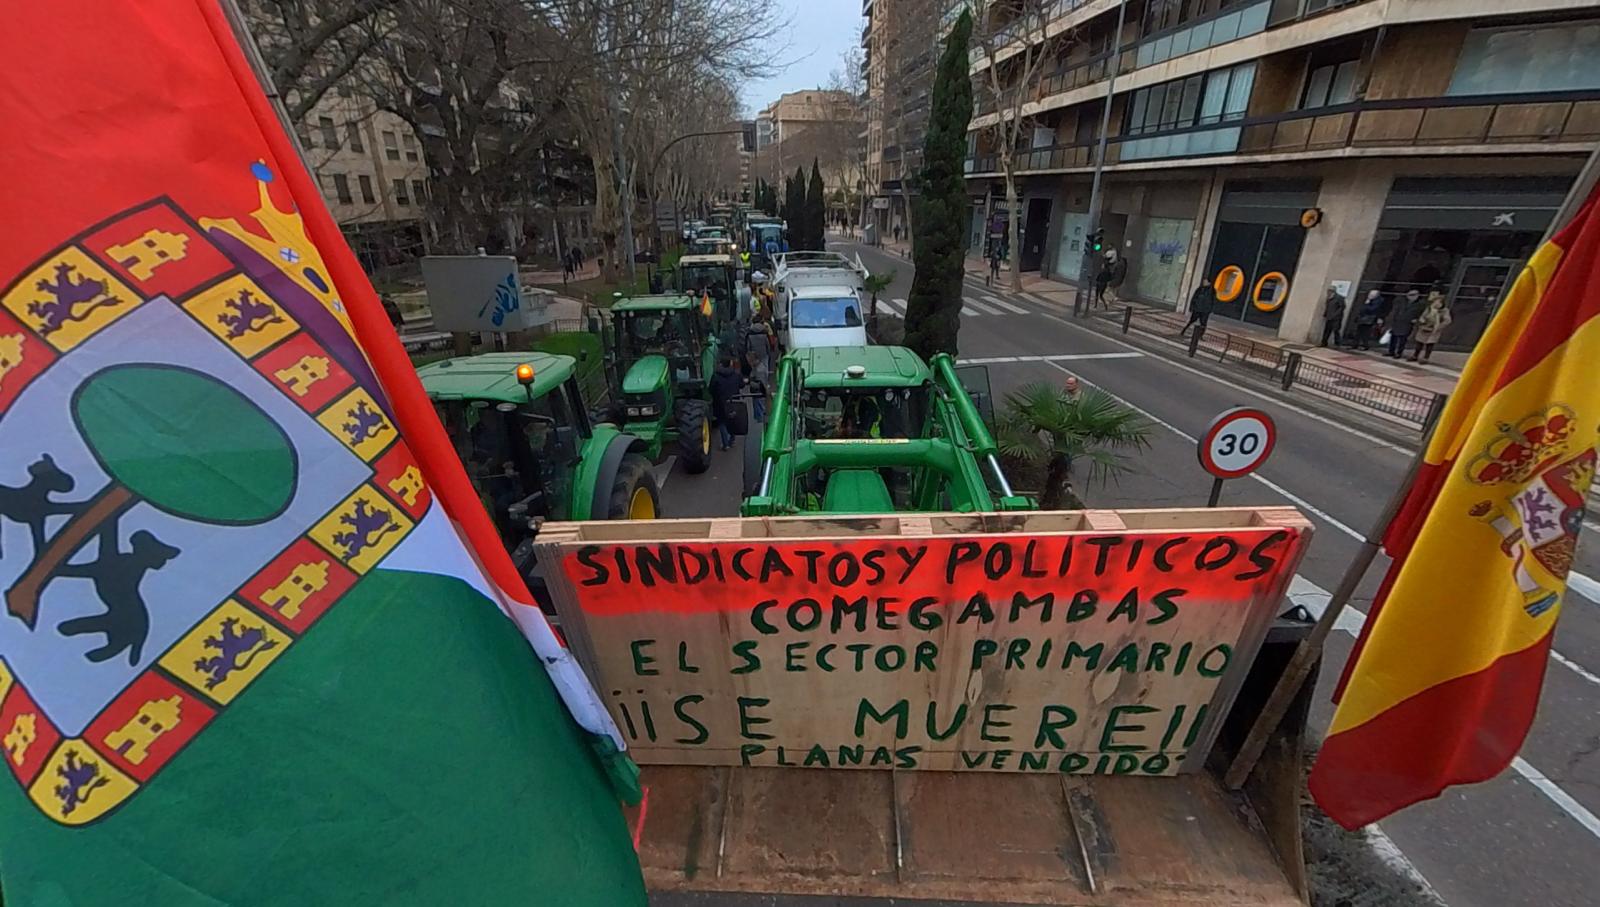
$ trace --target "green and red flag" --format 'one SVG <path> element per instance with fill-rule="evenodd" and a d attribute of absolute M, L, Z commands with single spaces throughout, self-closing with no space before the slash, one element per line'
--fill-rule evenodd
<path fill-rule="evenodd" d="M 588 683 L 534 605 L 479 504 L 377 299 L 263 94 L 216 0 L 62 1 L 9 8 L 0 46 L 9 74 L 0 110 L 0 644 L 0 752 L 15 783 L 0 785 L 0 885 L 6 904 L 498 903 L 644 904 L 643 887 L 616 793 L 631 786 L 617 733 Z"/>
<path fill-rule="evenodd" d="M 1595 444 L 1600 422 L 1600 386 L 1594 368 L 1600 360 L 1600 214 L 1592 195 L 1576 217 L 1533 255 L 1480 340 L 1426 450 L 1420 471 L 1382 541 L 1393 562 L 1342 679 L 1337 711 L 1310 777 L 1310 790 L 1327 814 L 1349 828 L 1364 825 L 1457 784 L 1489 780 L 1515 758 L 1534 717 L 1596 464 Z"/>

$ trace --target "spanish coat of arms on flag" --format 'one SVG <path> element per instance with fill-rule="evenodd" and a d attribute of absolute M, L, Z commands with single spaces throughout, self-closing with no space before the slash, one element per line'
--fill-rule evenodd
<path fill-rule="evenodd" d="M 0 757 L 14 783 L 0 783 L 0 886 L 6 903 L 494 903 L 643 904 L 643 886 L 604 757 L 615 730 L 500 550 L 379 303 L 265 100 L 215 0 L 99 4 L 73 1 L 17 7 L 0 37 L 14 74 L 0 104 L 0 514 Z"/>

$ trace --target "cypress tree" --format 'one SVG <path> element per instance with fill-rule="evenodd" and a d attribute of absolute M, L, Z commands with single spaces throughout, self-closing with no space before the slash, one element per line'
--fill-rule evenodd
<path fill-rule="evenodd" d="M 792 213 L 789 219 L 791 246 L 797 250 L 805 250 L 809 248 L 809 218 L 806 209 L 806 178 L 802 167 L 797 166 L 795 173 L 788 181 L 789 193 L 788 203 Z"/>
<path fill-rule="evenodd" d="M 941 351 L 956 355 L 962 298 L 962 283 L 969 202 L 963 168 L 972 103 L 968 48 L 972 26 L 970 12 L 963 12 L 947 38 L 938 66 L 931 99 L 931 110 L 925 141 L 919 196 L 914 200 L 913 245 L 914 278 L 907 306 L 905 344 L 926 359 Z"/>
<path fill-rule="evenodd" d="M 825 248 L 826 206 L 823 183 L 818 164 L 815 158 L 806 195 L 806 203 L 810 248 L 820 251 Z"/>

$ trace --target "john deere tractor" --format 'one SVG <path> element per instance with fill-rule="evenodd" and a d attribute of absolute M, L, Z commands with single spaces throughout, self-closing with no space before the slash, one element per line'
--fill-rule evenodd
<path fill-rule="evenodd" d="M 606 422 L 592 423 L 576 379 L 576 360 L 569 356 L 535 352 L 504 352 L 449 359 L 421 367 L 418 374 L 480 497 L 524 578 L 531 579 L 532 541 L 542 520 L 653 519 L 659 515 L 659 494 L 643 440 Z"/>
<path fill-rule="evenodd" d="M 997 444 L 949 355 L 938 354 L 929 365 L 908 348 L 888 346 L 802 348 L 780 360 L 772 406 L 761 445 L 746 444 L 744 515 L 887 513 L 897 511 L 995 511 L 1035 509 L 1035 502 L 1014 492 L 999 465 Z"/>
<path fill-rule="evenodd" d="M 701 301 L 686 295 L 659 295 L 619 299 L 611 308 L 612 352 L 607 356 L 614 388 L 612 414 L 627 433 L 639 439 L 650 459 L 658 459 L 669 450 L 676 452 L 689 473 L 702 473 L 711 465 L 712 429 L 709 380 L 715 366 L 718 347 L 715 314 L 703 315 Z"/>
<path fill-rule="evenodd" d="M 682 256 L 677 263 L 673 280 L 674 287 L 680 292 L 697 300 L 709 295 L 713 304 L 713 320 L 718 330 L 729 321 L 742 317 L 748 310 L 749 290 L 744 281 L 746 272 L 738 253 L 723 251 L 713 254 L 691 254 Z"/>

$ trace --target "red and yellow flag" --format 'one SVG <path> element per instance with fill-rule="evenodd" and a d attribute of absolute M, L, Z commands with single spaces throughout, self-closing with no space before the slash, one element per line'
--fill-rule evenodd
<path fill-rule="evenodd" d="M 1309 781 L 1314 797 L 1329 815 L 1349 829 L 1364 825 L 1457 784 L 1488 780 L 1513 760 L 1532 721 L 1594 470 L 1600 396 L 1593 365 L 1600 360 L 1600 219 L 1593 194 L 1578 215 L 1532 256 L 1474 353 L 1425 453 L 1421 470 L 1383 540 L 1393 562 L 1341 682 L 1337 712 Z"/>
<path fill-rule="evenodd" d="M 702 315 L 709 318 L 713 312 L 713 304 L 708 292 L 703 292 L 700 304 L 700 310 Z"/>

